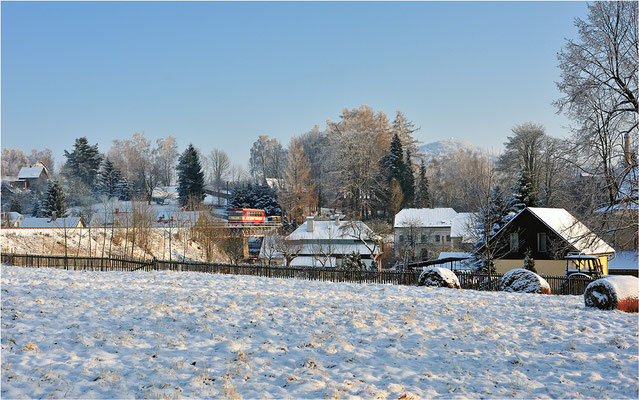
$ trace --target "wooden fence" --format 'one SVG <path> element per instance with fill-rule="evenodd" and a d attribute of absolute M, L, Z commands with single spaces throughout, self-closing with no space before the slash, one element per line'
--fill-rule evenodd
<path fill-rule="evenodd" d="M 1 263 L 17 266 L 56 268 L 71 270 L 106 271 L 161 271 L 165 270 L 255 276 L 274 278 L 291 278 L 307 280 L 320 280 L 324 281 L 408 285 L 417 285 L 420 271 L 384 271 L 340 270 L 328 268 L 267 266 L 261 265 L 237 265 L 218 263 L 140 259 L 62 256 L 1 253 Z M 462 289 L 487 290 L 498 290 L 498 283 L 503 275 L 494 273 L 489 281 L 488 275 L 464 271 L 456 271 Z M 563 294 L 582 295 L 591 279 L 583 277 L 568 279 L 562 276 L 542 276 L 549 282 L 552 294 Z"/>

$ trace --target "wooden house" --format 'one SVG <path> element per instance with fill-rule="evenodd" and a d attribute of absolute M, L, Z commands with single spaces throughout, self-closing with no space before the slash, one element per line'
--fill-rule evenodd
<path fill-rule="evenodd" d="M 503 273 L 515 268 L 522 268 L 526 252 L 530 250 L 538 274 L 555 275 L 564 275 L 566 271 L 566 262 L 565 257 L 570 253 L 576 253 L 594 256 L 600 259 L 604 275 L 608 273 L 608 259 L 614 257 L 615 250 L 567 211 L 561 208 L 546 208 L 528 207 L 518 213 L 489 240 L 494 253 L 496 273 Z"/>

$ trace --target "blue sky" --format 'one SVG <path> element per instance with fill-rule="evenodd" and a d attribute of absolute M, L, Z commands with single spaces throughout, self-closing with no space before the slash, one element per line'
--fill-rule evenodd
<path fill-rule="evenodd" d="M 225 149 L 238 164 L 247 162 L 250 146 L 259 134 L 268 134 L 286 144 L 291 136 L 310 130 L 317 123 L 324 129 L 326 118 L 337 120 L 343 108 L 366 104 L 385 111 L 391 120 L 398 108 L 421 129 L 417 138 L 424 143 L 452 137 L 472 142 L 498 152 L 514 124 L 530 121 L 543 123 L 552 136 L 567 136 L 567 118 L 556 114 L 551 102 L 560 95 L 553 82 L 559 79 L 556 56 L 565 39 L 577 36 L 572 20 L 587 15 L 586 2 L 485 3 L 481 2 L 377 3 L 188 3 L 159 2 L 125 3 L 70 3 L 1 2 L 2 146 L 29 149 L 50 147 L 59 166 L 63 161 L 63 149 L 71 149 L 75 137 L 86 136 L 106 153 L 113 139 L 129 137 L 136 131 L 144 131 L 152 139 L 174 134 L 182 151 L 190 142 L 207 153 L 214 147 Z"/>

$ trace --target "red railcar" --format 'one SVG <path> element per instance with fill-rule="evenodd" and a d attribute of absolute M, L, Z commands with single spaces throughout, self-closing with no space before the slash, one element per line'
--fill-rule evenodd
<path fill-rule="evenodd" d="M 227 210 L 229 224 L 238 225 L 256 225 L 265 223 L 265 210 L 260 209 L 234 208 Z"/>

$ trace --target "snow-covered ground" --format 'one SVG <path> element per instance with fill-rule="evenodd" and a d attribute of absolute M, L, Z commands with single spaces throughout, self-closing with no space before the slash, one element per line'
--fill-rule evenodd
<path fill-rule="evenodd" d="M 584 308 L 582 297 L 483 292 L 436 288 L 354 284 L 171 272 L 97 273 L 2 266 L 2 352 L 1 397 L 126 398 L 140 397 L 347 398 L 452 397 L 583 398 L 638 398 L 638 315 Z"/>

